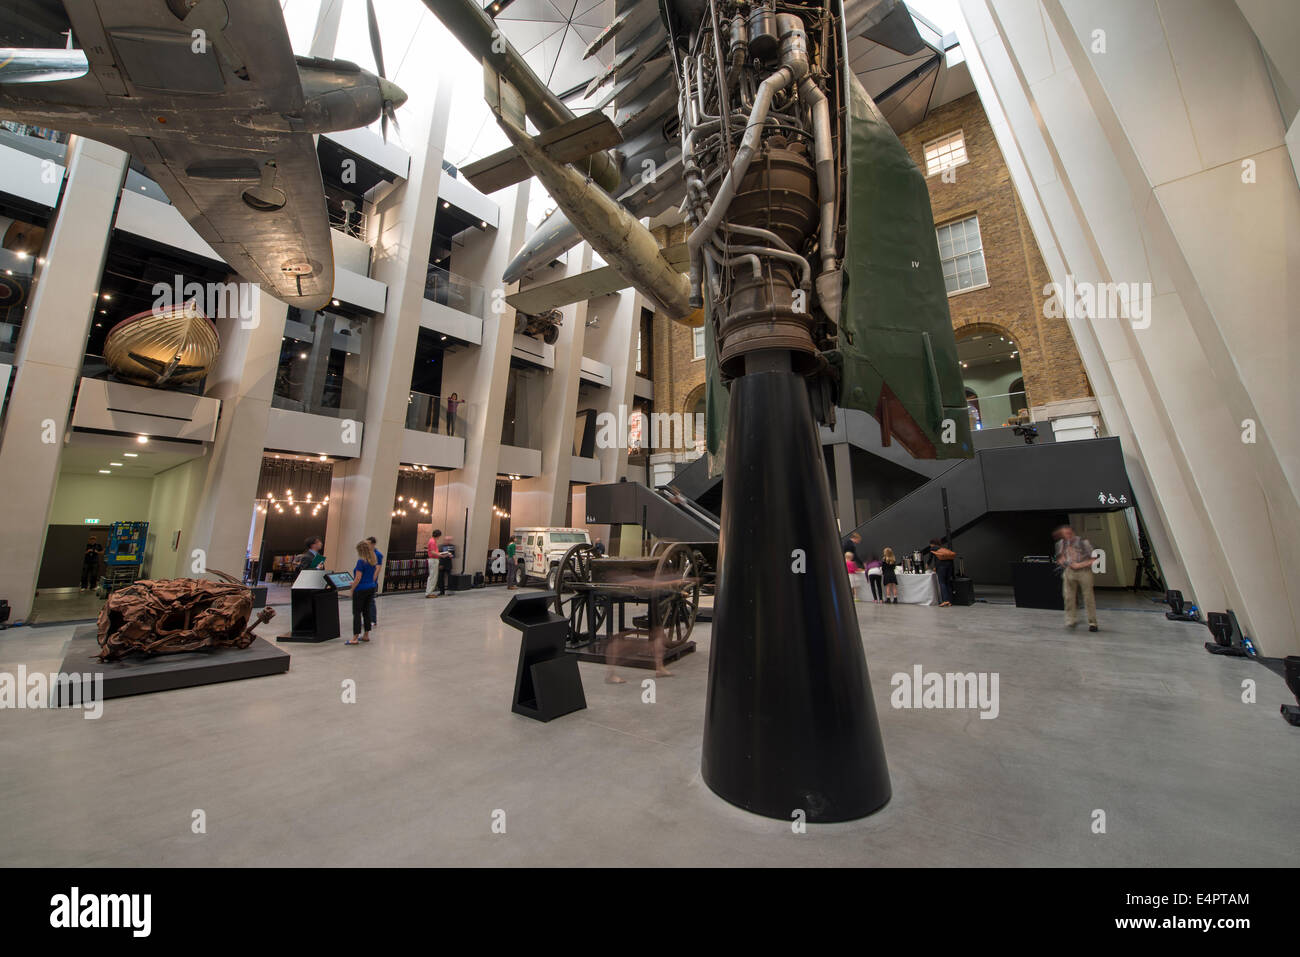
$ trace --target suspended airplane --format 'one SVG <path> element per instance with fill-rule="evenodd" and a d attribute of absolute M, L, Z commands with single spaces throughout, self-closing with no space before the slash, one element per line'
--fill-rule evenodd
<path fill-rule="evenodd" d="M 203 239 L 239 274 L 290 305 L 314 311 L 330 302 L 334 278 L 332 245 L 314 134 L 365 127 L 382 117 L 383 133 L 408 95 L 386 78 L 372 0 L 367 3 L 370 35 L 378 76 L 346 61 L 294 56 L 279 4 L 252 0 L 36 0 L 51 18 L 64 9 L 77 49 L 0 49 L 0 117 L 84 136 L 121 149 L 138 160 Z"/>

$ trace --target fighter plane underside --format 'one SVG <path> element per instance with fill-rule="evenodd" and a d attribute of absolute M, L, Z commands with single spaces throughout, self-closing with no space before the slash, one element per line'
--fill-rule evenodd
<path fill-rule="evenodd" d="M 11 49 L 0 51 L 0 116 L 91 138 L 126 151 L 139 161 L 204 240 L 238 273 L 289 304 L 313 311 L 331 298 L 334 272 L 332 247 L 313 133 L 356 128 L 388 116 L 406 97 L 396 86 L 350 63 L 294 57 L 280 7 L 257 0 L 48 0 L 42 5 L 53 18 L 64 8 L 75 48 L 65 51 Z"/>

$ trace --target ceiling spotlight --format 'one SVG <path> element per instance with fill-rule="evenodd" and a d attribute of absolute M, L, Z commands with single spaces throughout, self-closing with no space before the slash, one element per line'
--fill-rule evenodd
<path fill-rule="evenodd" d="M 16 255 L 19 260 L 24 260 L 28 257 L 28 253 L 20 250 L 16 252 Z"/>
<path fill-rule="evenodd" d="M 121 467 L 125 464 L 124 463 L 118 462 L 109 462 L 110 466 L 117 467 Z"/>
<path fill-rule="evenodd" d="M 444 209 L 449 208 L 449 204 L 450 205 L 448 201 L 443 201 L 442 205 Z"/>
<path fill-rule="evenodd" d="M 106 301 L 111 301 L 113 295 L 106 293 L 102 294 L 102 299 Z"/>
<path fill-rule="evenodd" d="M 149 440 L 148 434 L 142 434 L 138 435 L 136 441 L 140 444 L 147 444 Z"/>
<path fill-rule="evenodd" d="M 323 454 L 319 456 L 319 461 L 323 462 L 327 461 L 327 456 Z"/>
<path fill-rule="evenodd" d="M 486 227 L 487 229 L 487 225 L 485 221 L 481 221 L 480 223 L 480 227 L 485 229 Z"/>
<path fill-rule="evenodd" d="M 138 453 L 137 453 L 126 452 L 122 454 L 126 457 L 138 457 Z"/>
<path fill-rule="evenodd" d="M 99 474 L 111 474 L 111 470 L 105 469 L 102 469 L 98 470 Z"/>
<path fill-rule="evenodd" d="M 304 352 L 303 352 L 299 354 L 299 358 L 304 360 L 308 358 L 308 353 Z"/>
<path fill-rule="evenodd" d="M 333 305 L 331 306 L 337 307 L 341 305 L 340 301 L 337 299 L 333 299 L 331 304 Z"/>

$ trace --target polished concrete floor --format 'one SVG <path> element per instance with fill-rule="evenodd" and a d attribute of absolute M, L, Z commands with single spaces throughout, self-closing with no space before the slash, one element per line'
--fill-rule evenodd
<path fill-rule="evenodd" d="M 97 722 L 72 711 L 0 710 L 0 865 L 693 865 L 1300 865 L 1300 731 L 1284 724 L 1277 707 L 1290 698 L 1281 679 L 1254 661 L 1215 658 L 1203 652 L 1204 627 L 1165 621 L 1158 608 L 1103 612 L 1101 633 L 1063 630 L 1058 613 L 987 604 L 955 608 L 859 604 L 858 610 L 893 779 L 893 801 L 869 819 L 793 832 L 789 823 L 752 816 L 714 797 L 699 777 L 699 755 L 709 644 L 707 624 L 695 630 L 700 649 L 657 683 L 655 704 L 643 703 L 639 671 L 624 685 L 605 684 L 602 665 L 581 665 L 589 708 L 544 725 L 509 712 L 519 638 L 497 618 L 509 594 L 498 587 L 432 600 L 407 595 L 380 599 L 381 626 L 370 646 L 290 645 L 292 669 L 283 675 L 110 701 Z M 891 707 L 891 675 L 914 667 L 941 672 L 998 672 L 1001 713 L 991 721 L 970 710 L 897 710 Z M 0 631 L 0 672 L 58 669 L 71 625 Z M 1246 679 L 1258 683 L 1258 703 L 1242 703 Z M 194 811 L 205 812 L 206 834 L 192 833 Z M 356 704 L 341 700 L 348 681 L 355 682 Z M 1105 813 L 1105 833 L 1093 833 L 1098 810 Z"/>

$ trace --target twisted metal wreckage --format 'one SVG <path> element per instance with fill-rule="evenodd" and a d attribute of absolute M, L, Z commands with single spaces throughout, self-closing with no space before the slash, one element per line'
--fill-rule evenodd
<path fill-rule="evenodd" d="M 101 611 L 98 620 L 99 661 L 118 661 L 130 655 L 154 656 L 228 648 L 247 649 L 256 638 L 254 629 L 274 617 L 274 609 L 264 608 L 250 624 L 253 602 L 252 591 L 232 576 L 215 570 L 208 570 L 224 580 L 218 582 L 190 579 L 152 580 L 139 581 L 112 592 Z"/>

